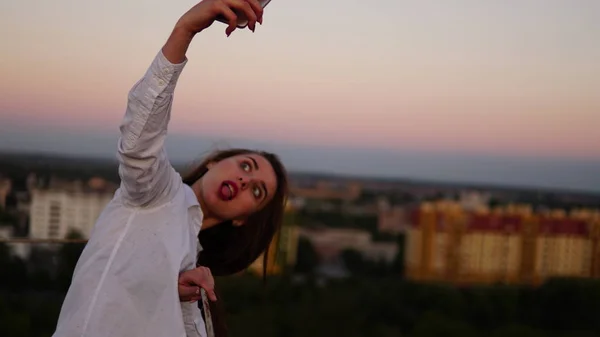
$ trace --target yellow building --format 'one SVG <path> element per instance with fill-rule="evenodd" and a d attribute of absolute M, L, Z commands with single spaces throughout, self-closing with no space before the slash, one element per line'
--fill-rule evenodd
<path fill-rule="evenodd" d="M 549 277 L 558 276 L 587 277 L 600 277 L 600 221 L 597 213 L 576 211 L 571 214 L 561 211 L 554 211 L 543 214 L 534 214 L 529 207 L 516 205 L 486 211 L 466 212 L 451 203 L 425 204 L 412 214 L 412 225 L 407 232 L 407 240 L 405 258 L 407 277 L 418 280 L 437 280 L 458 283 L 491 283 L 495 282 L 510 283 L 538 283 Z"/>

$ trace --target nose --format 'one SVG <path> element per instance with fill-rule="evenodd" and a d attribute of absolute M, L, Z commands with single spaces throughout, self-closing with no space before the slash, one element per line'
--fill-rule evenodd
<path fill-rule="evenodd" d="M 240 189 L 243 190 L 244 190 L 248 187 L 249 183 L 249 179 L 247 178 L 239 177 L 238 180 L 240 185 Z"/>

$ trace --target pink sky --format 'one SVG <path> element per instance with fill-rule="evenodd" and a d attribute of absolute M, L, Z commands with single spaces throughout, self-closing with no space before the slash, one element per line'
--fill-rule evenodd
<path fill-rule="evenodd" d="M 223 138 L 250 138 L 311 145 L 325 144 L 415 150 L 600 159 L 600 46 L 596 32 L 600 31 L 600 3 L 582 0 L 575 6 L 562 1 L 533 1 L 527 5 L 509 6 L 500 1 L 459 6 L 418 4 L 382 0 L 376 7 L 364 2 L 306 0 L 301 2 L 274 0 L 266 11 L 265 24 L 254 34 L 243 30 L 226 39 L 220 23 L 198 36 L 188 55 L 190 60 L 178 86 L 171 132 L 208 135 Z M 123 2 L 115 0 L 94 3 L 59 0 L 50 2 L 11 2 L 1 4 L 2 40 L 0 123 L 71 129 L 114 130 L 122 117 L 127 91 L 142 74 L 162 44 L 177 17 L 195 2 L 186 0 L 168 6 L 157 0 Z"/>

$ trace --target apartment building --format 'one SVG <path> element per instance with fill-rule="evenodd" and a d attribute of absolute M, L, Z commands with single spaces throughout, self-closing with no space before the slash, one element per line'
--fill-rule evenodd
<path fill-rule="evenodd" d="M 36 188 L 31 191 L 30 222 L 30 237 L 40 239 L 61 239 L 66 237 L 70 230 L 76 230 L 86 238 L 88 238 L 99 215 L 112 198 L 117 187 L 96 178 L 85 183 L 79 182 L 64 182 L 53 184 L 47 188 Z"/>
<path fill-rule="evenodd" d="M 407 274 L 410 278 L 422 280 L 439 280 L 460 283 L 530 283 L 537 284 L 550 277 L 600 277 L 600 212 L 580 210 L 567 214 L 559 210 L 536 214 L 526 205 L 514 205 L 488 210 L 466 211 L 459 205 L 448 203 L 426 204 L 411 213 L 412 225 L 407 231 L 406 251 L 405 258 Z"/>
<path fill-rule="evenodd" d="M 386 233 L 397 234 L 402 232 L 406 229 L 407 225 L 408 216 L 407 215 L 407 207 L 395 205 L 393 207 L 385 198 L 380 198 L 377 203 L 377 219 L 378 223 L 377 225 L 378 231 L 382 233 Z"/>

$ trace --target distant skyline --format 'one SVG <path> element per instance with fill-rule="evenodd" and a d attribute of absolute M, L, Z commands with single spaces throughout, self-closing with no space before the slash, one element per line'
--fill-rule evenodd
<path fill-rule="evenodd" d="M 174 159 L 193 160 L 214 143 L 256 144 L 275 149 L 295 168 L 351 173 L 494 182 L 600 190 L 600 94 L 600 0 L 458 1 L 449 2 L 384 0 L 376 2 L 305 0 L 301 2 L 273 0 L 266 11 L 265 22 L 255 33 L 240 31 L 225 39 L 224 25 L 217 23 L 197 37 L 188 54 L 189 62 L 178 84 L 168 142 Z M 82 2 L 59 0 L 48 2 L 1 2 L 0 13 L 2 46 L 0 120 L 0 149 L 35 150 L 108 156 L 113 150 L 118 125 L 123 115 L 128 90 L 140 78 L 164 42 L 177 18 L 197 1 L 186 0 L 167 4 L 158 0 Z"/>
<path fill-rule="evenodd" d="M 175 134 L 171 134 L 167 141 L 167 151 L 174 165 L 191 165 L 212 150 L 238 146 L 271 151 L 278 154 L 290 171 L 305 172 L 317 172 L 358 176 L 423 180 L 435 182 L 487 184 L 501 186 L 567 190 L 600 193 L 600 160 L 565 160 L 561 159 L 511 156 L 494 156 L 474 153 L 468 154 L 456 152 L 398 151 L 374 148 L 354 148 L 327 146 L 309 146 L 278 142 L 268 142 L 244 139 L 206 138 Z M 118 135 L 117 131 L 110 133 L 37 132 L 36 136 L 25 140 L 17 135 L 22 130 L 12 131 L 0 126 L 0 151 L 7 150 L 12 152 L 45 153 L 64 155 L 115 159 L 116 144 Z"/>

